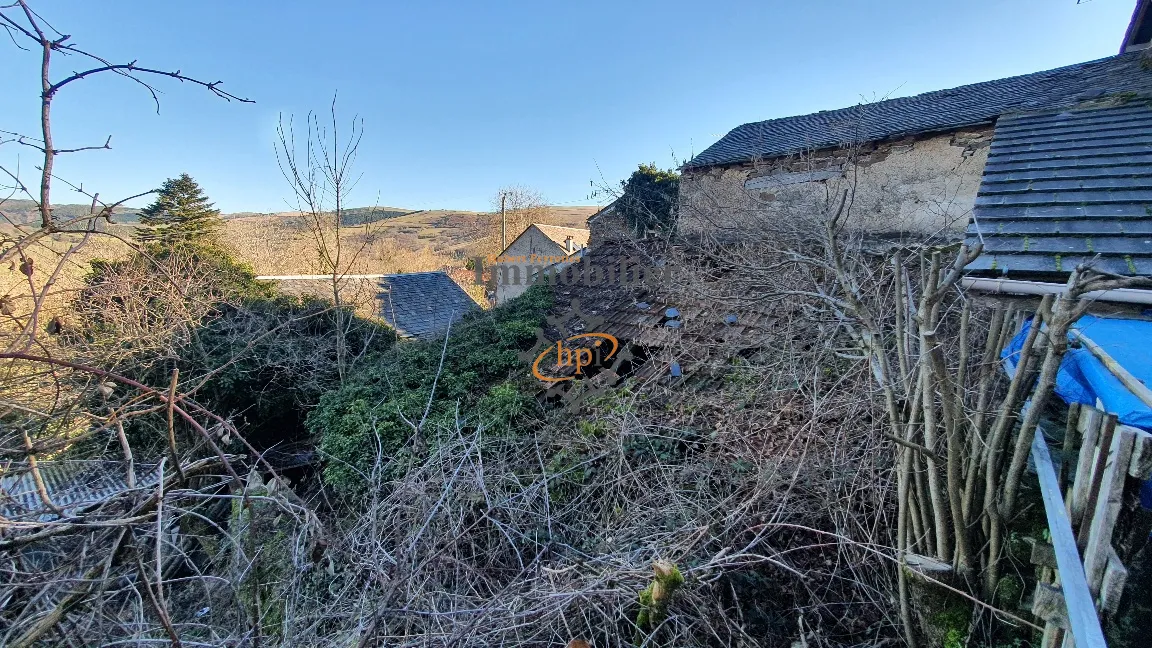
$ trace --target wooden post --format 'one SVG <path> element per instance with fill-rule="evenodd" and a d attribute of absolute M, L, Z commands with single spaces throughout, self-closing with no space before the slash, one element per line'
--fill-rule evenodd
<path fill-rule="evenodd" d="M 1080 520 L 1077 538 L 1079 546 L 1083 547 L 1087 545 L 1089 531 L 1095 511 L 1096 503 L 1100 493 L 1101 481 L 1106 468 L 1108 452 L 1112 445 L 1116 432 L 1116 417 L 1111 414 L 1105 414 L 1094 451 L 1094 457 L 1086 474 L 1087 480 L 1087 491 L 1084 503 L 1084 517 Z"/>
<path fill-rule="evenodd" d="M 1094 597 L 1099 594 L 1105 570 L 1111 551 L 1111 539 L 1122 504 L 1123 492 L 1135 436 L 1131 427 L 1119 426 L 1115 431 L 1106 456 L 1105 468 L 1102 472 L 1093 516 L 1089 527 L 1084 557 L 1084 569 L 1090 591 Z"/>
<path fill-rule="evenodd" d="M 1058 566 L 1062 592 L 1066 603 L 1068 626 L 1078 648 L 1107 648 L 1094 603 L 1094 598 L 1089 588 L 1072 529 L 1048 448 L 1038 425 L 1033 434 L 1032 454 L 1037 470 L 1046 515 Z"/>
<path fill-rule="evenodd" d="M 1080 446 L 1076 472 L 1069 496 L 1070 519 L 1074 525 L 1078 525 L 1082 519 L 1087 506 L 1088 494 L 1092 479 L 1092 470 L 1094 465 L 1096 449 L 1099 443 L 1100 427 L 1103 417 L 1100 411 L 1090 406 L 1080 407 L 1079 418 L 1079 435 Z"/>
<path fill-rule="evenodd" d="M 1104 571 L 1099 598 L 1101 611 L 1110 614 L 1116 612 L 1128 577 L 1128 571 L 1113 548 L 1109 547 L 1106 567 Z"/>
<path fill-rule="evenodd" d="M 506 201 L 506 194 L 501 193 L 501 227 L 502 245 L 501 252 L 507 249 L 508 244 L 507 239 L 506 211 L 505 207 Z"/>

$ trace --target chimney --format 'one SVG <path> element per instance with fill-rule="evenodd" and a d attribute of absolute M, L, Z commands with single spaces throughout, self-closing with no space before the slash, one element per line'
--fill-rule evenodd
<path fill-rule="evenodd" d="M 567 236 L 566 238 L 565 245 L 566 252 L 571 255 L 575 251 L 574 247 L 573 236 Z"/>

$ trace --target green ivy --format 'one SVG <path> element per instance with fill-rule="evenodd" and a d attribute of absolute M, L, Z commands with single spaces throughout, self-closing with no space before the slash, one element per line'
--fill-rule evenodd
<path fill-rule="evenodd" d="M 662 170 L 653 165 L 641 164 L 628 179 L 622 182 L 622 194 L 615 204 L 615 208 L 636 233 L 642 233 L 652 230 L 663 232 L 669 232 L 674 228 L 678 198 L 680 175 L 673 170 Z"/>
<path fill-rule="evenodd" d="M 553 301 L 552 293 L 544 286 L 534 287 L 510 302 L 491 311 L 470 315 L 452 327 L 440 369 L 443 340 L 399 344 L 375 362 L 350 376 L 345 386 L 324 396 L 305 422 L 311 433 L 320 440 L 320 449 L 327 458 L 323 474 L 326 483 L 348 497 L 364 494 L 378 447 L 385 458 L 396 458 L 413 432 L 410 423 L 422 420 L 426 407 L 429 413 L 422 431 L 431 446 L 435 443 L 433 431 L 449 423 L 458 415 L 469 425 L 481 425 L 494 433 L 508 433 L 534 402 L 520 386 L 534 384 L 519 353 L 531 347 Z M 391 477 L 404 469 L 403 462 L 392 462 Z"/>

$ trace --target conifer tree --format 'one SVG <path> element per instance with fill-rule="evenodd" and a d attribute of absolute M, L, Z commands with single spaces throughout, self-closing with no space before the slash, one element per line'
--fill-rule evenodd
<path fill-rule="evenodd" d="M 155 201 L 140 213 L 141 227 L 137 228 L 135 235 L 140 242 L 159 244 L 165 247 L 172 247 L 182 244 L 210 245 L 216 243 L 216 236 L 223 227 L 223 221 L 219 212 L 203 193 L 200 187 L 192 177 L 186 173 L 176 178 L 170 178 L 163 183 Z"/>

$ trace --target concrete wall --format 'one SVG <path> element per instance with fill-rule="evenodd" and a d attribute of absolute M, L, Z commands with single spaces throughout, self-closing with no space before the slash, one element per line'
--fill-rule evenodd
<path fill-rule="evenodd" d="M 914 233 L 919 234 L 943 233 L 958 237 L 964 231 L 973 207 L 993 131 L 990 125 L 934 135 L 868 144 L 860 148 L 852 165 L 845 149 L 815 151 L 811 153 L 728 166 L 686 171 L 681 179 L 679 232 L 689 236 L 708 234 L 723 239 L 737 239 L 759 230 L 803 223 L 817 224 L 835 211 L 844 190 L 852 196 L 847 225 L 874 234 Z"/>
<path fill-rule="evenodd" d="M 499 256 L 492 259 L 490 264 L 496 284 L 496 303 L 501 304 L 521 294 L 530 287 L 532 274 L 544 267 L 553 266 L 564 267 L 569 264 L 563 261 L 569 254 L 564 247 L 546 236 L 535 227 L 531 227 L 519 237 Z M 575 250 L 581 249 L 578 245 Z"/>

